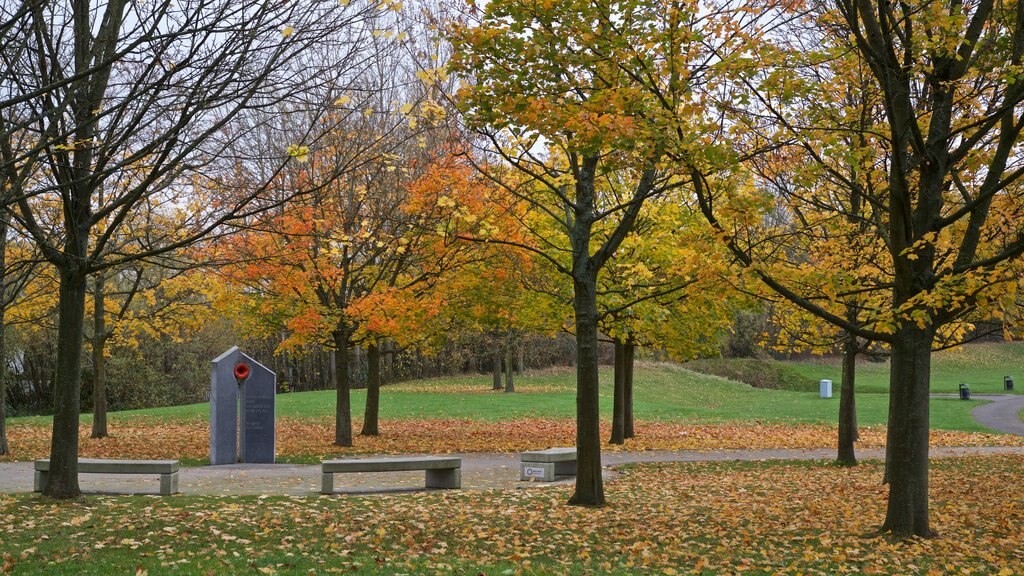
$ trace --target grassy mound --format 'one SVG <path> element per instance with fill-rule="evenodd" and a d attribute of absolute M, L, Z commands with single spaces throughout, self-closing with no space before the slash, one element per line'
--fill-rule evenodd
<path fill-rule="evenodd" d="M 804 392 L 818 391 L 818 381 L 800 373 L 789 364 L 768 360 L 745 358 L 710 358 L 691 361 L 683 365 L 686 368 L 696 372 L 713 375 L 748 384 L 755 388 Z"/>

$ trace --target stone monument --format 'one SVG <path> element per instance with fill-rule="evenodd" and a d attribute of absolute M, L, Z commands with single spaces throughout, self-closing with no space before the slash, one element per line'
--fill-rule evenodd
<path fill-rule="evenodd" d="M 233 347 L 212 361 L 210 404 L 210 461 L 212 465 L 243 463 L 274 463 L 276 454 L 275 426 L 276 408 L 276 374 L 240 351 L 237 347 Z"/>

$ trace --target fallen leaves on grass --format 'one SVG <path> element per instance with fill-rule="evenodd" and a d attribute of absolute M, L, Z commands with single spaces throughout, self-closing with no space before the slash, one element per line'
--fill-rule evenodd
<path fill-rule="evenodd" d="M 497 423 L 471 420 L 399 420 L 382 422 L 380 437 L 355 436 L 352 449 L 333 446 L 334 428 L 331 420 L 279 418 L 277 426 L 278 458 L 313 458 L 350 453 L 382 453 L 514 452 L 558 446 L 570 446 L 575 444 L 575 425 L 573 420 L 521 419 Z M 765 424 L 718 424 L 684 425 L 672 423 L 637 422 L 636 437 L 621 446 L 605 446 L 605 450 L 699 450 L 788 448 L 793 449 L 831 448 L 836 446 L 836 430 L 830 426 Z M 131 420 L 110 425 L 110 438 L 90 439 L 88 426 L 81 427 L 80 452 L 81 457 L 146 459 L 151 458 L 205 459 L 209 453 L 208 423 L 201 421 Z M 0 461 L 23 460 L 46 457 L 50 447 L 50 428 L 43 426 L 11 425 L 8 431 L 12 452 Z M 1024 446 L 1024 437 L 1015 436 L 943 431 L 932 431 L 932 446 L 978 446 L 1001 445 Z M 885 441 L 885 427 L 866 427 L 861 429 L 859 447 L 882 447 Z M 602 437 L 609 438 L 608 424 L 602 426 Z"/>
<path fill-rule="evenodd" d="M 0 525 L 0 538 L 16 571 L 41 572 L 60 570 L 59 564 L 121 572 L 141 569 L 160 574 L 188 565 L 187 572 L 377 573 L 536 574 L 908 574 L 1019 575 L 1024 573 L 1024 554 L 1019 545 L 1019 528 L 1024 522 L 1024 501 L 1012 488 L 1024 472 L 1024 456 L 950 458 L 933 463 L 931 478 L 931 519 L 940 539 L 896 541 L 872 534 L 884 518 L 886 489 L 881 483 L 881 464 L 844 468 L 818 463 L 678 463 L 635 466 L 605 488 L 610 505 L 597 509 L 566 506 L 571 488 L 422 493 L 373 497 L 251 497 L 91 498 L 84 501 L 60 503 L 24 496 L 0 499 L 0 517 L 19 519 Z M 85 525 L 73 526 L 70 520 L 91 514 Z"/>

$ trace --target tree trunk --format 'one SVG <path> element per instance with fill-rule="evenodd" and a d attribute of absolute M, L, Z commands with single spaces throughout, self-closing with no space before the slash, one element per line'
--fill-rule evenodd
<path fill-rule="evenodd" d="M 623 402 L 624 438 L 628 439 L 635 437 L 634 426 L 633 401 L 633 387 L 634 361 L 636 345 L 632 342 L 626 342 L 625 347 L 624 376 L 624 400 Z"/>
<path fill-rule="evenodd" d="M 336 407 L 336 426 L 335 445 L 343 447 L 352 447 L 351 398 L 351 380 L 349 372 L 348 346 L 349 342 L 349 334 L 347 326 L 342 326 L 333 332 L 335 363 L 335 382 L 337 394 Z"/>
<path fill-rule="evenodd" d="M 96 273 L 94 277 L 94 299 L 93 336 L 91 340 L 92 356 L 94 371 L 93 402 L 93 421 L 91 438 L 103 438 L 108 436 L 107 419 L 107 407 L 105 387 L 106 382 L 105 357 L 105 345 L 107 338 L 106 332 L 104 300 L 105 300 L 104 289 L 105 279 L 103 273 Z"/>
<path fill-rule="evenodd" d="M 856 420 L 855 395 L 856 359 L 858 351 L 857 337 L 847 331 L 844 343 L 840 397 L 838 432 L 838 448 L 837 461 L 840 465 L 853 466 L 857 464 L 854 443 L 858 437 Z"/>
<path fill-rule="evenodd" d="M 493 354 L 492 379 L 492 390 L 503 390 L 502 381 L 502 356 L 500 348 L 496 348 Z"/>
<path fill-rule="evenodd" d="M 614 338 L 614 374 L 613 397 L 613 410 L 611 434 L 609 444 L 624 444 L 625 430 L 625 344 L 619 338 Z"/>
<path fill-rule="evenodd" d="M 568 503 L 576 505 L 599 506 L 605 504 L 602 479 L 599 398 L 598 345 L 597 331 L 596 270 L 574 273 L 574 304 L 578 366 L 577 364 L 577 475 L 575 491 Z"/>
<path fill-rule="evenodd" d="M 5 316 L 6 308 L 5 295 L 0 292 L 0 455 L 7 455 L 9 450 L 6 427 L 6 382 L 7 378 L 6 363 L 6 340 L 5 333 L 6 329 Z M 0 282 L 0 288 L 4 285 Z"/>
<path fill-rule="evenodd" d="M 7 392 L 6 349 L 6 319 L 7 297 L 6 252 L 8 223 L 6 213 L 0 213 L 0 455 L 7 455 L 9 450 L 6 427 L 6 396 Z"/>
<path fill-rule="evenodd" d="M 525 372 L 525 345 L 521 340 L 517 349 L 517 362 L 516 367 L 517 375 L 522 376 Z"/>
<path fill-rule="evenodd" d="M 84 333 L 84 314 L 86 290 L 86 273 L 73 265 L 60 270 L 58 313 L 58 331 L 54 395 L 54 412 L 50 454 L 50 466 L 47 484 L 42 488 L 45 495 L 56 498 L 73 498 L 81 495 L 78 479 L 78 459 L 81 371 L 81 357 Z"/>
<path fill-rule="evenodd" d="M 928 488 L 929 466 L 929 394 L 931 349 L 934 332 L 931 327 L 922 329 L 912 324 L 906 324 L 898 328 L 893 341 L 890 374 L 890 400 L 886 452 L 889 492 L 887 514 L 882 529 L 901 537 L 915 535 L 925 537 L 935 536 L 929 526 L 929 503 Z"/>
<path fill-rule="evenodd" d="M 506 360 L 505 383 L 504 391 L 507 393 L 515 393 L 514 381 L 513 355 L 511 342 L 506 349 Z"/>
<path fill-rule="evenodd" d="M 376 342 L 371 340 L 367 348 L 367 362 L 368 360 L 366 402 L 363 426 L 360 434 L 364 436 L 379 436 L 378 419 L 379 414 L 380 378 L 381 354 Z"/>

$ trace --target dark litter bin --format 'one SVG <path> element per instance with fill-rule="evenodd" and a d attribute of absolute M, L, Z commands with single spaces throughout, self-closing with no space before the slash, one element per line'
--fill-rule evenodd
<path fill-rule="evenodd" d="M 1014 379 L 1010 376 L 1004 376 L 1004 381 L 1003 379 L 1004 387 L 1004 391 L 1012 391 L 1014 388 Z"/>
<path fill-rule="evenodd" d="M 970 394 L 971 396 L 969 385 L 965 383 L 959 383 L 959 395 L 961 400 L 970 400 Z"/>

